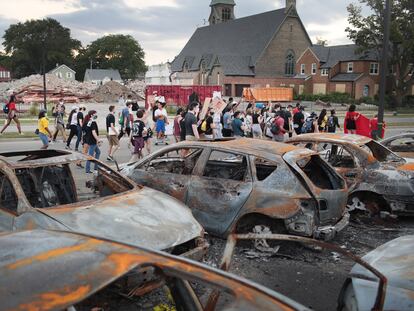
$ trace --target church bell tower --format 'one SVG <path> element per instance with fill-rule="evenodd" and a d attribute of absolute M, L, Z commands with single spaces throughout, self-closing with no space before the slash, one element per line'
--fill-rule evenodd
<path fill-rule="evenodd" d="M 211 13 L 209 19 L 209 24 L 212 25 L 229 21 L 235 19 L 234 10 L 235 4 L 234 0 L 212 0 L 210 5 L 211 9 Z"/>
<path fill-rule="evenodd" d="M 292 6 L 295 10 L 296 8 L 296 0 L 286 0 L 285 12 L 287 13 Z"/>

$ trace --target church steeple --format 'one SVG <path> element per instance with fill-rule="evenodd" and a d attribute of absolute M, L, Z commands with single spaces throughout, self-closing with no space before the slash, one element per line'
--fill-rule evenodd
<path fill-rule="evenodd" d="M 285 12 L 287 13 L 292 6 L 295 10 L 296 8 L 296 0 L 286 0 Z"/>
<path fill-rule="evenodd" d="M 235 4 L 234 0 L 212 0 L 210 5 L 211 9 L 211 13 L 209 19 L 209 24 L 211 25 L 226 22 L 235 19 L 234 10 Z"/>

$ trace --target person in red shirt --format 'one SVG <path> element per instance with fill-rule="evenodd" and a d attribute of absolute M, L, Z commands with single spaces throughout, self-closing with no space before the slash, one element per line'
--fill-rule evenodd
<path fill-rule="evenodd" d="M 356 112 L 356 107 L 353 103 L 352 106 L 351 104 L 347 113 L 346 112 L 345 121 L 345 126 L 349 133 L 352 134 L 357 134 L 357 129 L 356 120 L 359 118 L 360 114 L 361 113 Z"/>
<path fill-rule="evenodd" d="M 300 103 L 297 103 L 295 108 L 294 108 L 292 112 L 292 116 L 293 116 L 300 111 L 300 107 L 301 107 Z"/>
<path fill-rule="evenodd" d="M 0 132 L 0 136 L 5 131 L 10 124 L 13 119 L 16 124 L 17 128 L 20 135 L 22 135 L 20 122 L 17 115 L 17 112 L 15 100 L 15 95 L 11 95 L 9 102 L 7 105 L 8 109 L 7 119 L 6 123 Z"/>
<path fill-rule="evenodd" d="M 275 116 L 275 118 L 273 122 L 277 129 L 276 128 L 276 132 L 272 131 L 273 137 L 273 141 L 282 142 L 284 142 L 286 131 L 284 128 L 285 121 L 283 117 L 281 116 L 282 112 L 280 111 L 276 111 Z"/>

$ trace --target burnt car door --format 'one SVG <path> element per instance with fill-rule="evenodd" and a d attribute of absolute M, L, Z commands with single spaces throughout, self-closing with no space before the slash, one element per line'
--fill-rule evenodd
<path fill-rule="evenodd" d="M 157 153 L 144 162 L 135 167 L 133 173 L 128 175 L 137 183 L 160 191 L 170 195 L 183 202 L 186 201 L 187 192 L 191 174 L 203 150 L 202 148 L 171 148 L 165 151 Z"/>
<path fill-rule="evenodd" d="M 340 144 L 335 144 L 322 142 L 315 145 L 316 150 L 320 155 L 325 160 L 334 167 L 337 172 L 345 179 L 349 188 L 352 188 L 361 178 L 363 169 L 359 165 L 358 160 L 348 148 Z"/>
<path fill-rule="evenodd" d="M 206 152 L 200 160 L 194 171 L 189 187 L 187 204 L 192 210 L 195 217 L 208 232 L 220 236 L 224 234 L 236 217 L 252 192 L 253 185 L 250 166 L 247 155 L 239 154 L 226 151 L 214 150 L 210 152 Z"/>
<path fill-rule="evenodd" d="M 0 170 L 0 232 L 5 231 L 11 231 L 13 227 L 14 220 L 17 215 L 18 198 L 12 184 L 10 180 L 6 174 Z"/>

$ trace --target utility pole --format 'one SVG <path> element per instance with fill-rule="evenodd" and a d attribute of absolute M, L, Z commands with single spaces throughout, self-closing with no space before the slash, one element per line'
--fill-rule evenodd
<path fill-rule="evenodd" d="M 42 59 L 43 75 L 43 91 L 44 95 L 43 102 L 44 108 L 47 112 L 47 107 L 46 90 L 46 54 L 46 50 L 44 42 L 43 43 Z"/>
<path fill-rule="evenodd" d="M 391 0 L 385 0 L 384 23 L 384 35 L 383 42 L 382 59 L 380 71 L 380 90 L 378 114 L 378 125 L 377 130 L 374 134 L 374 139 L 379 140 L 382 136 L 382 132 L 384 124 L 385 95 L 386 88 L 387 82 L 388 69 L 389 47 L 390 28 L 391 12 Z"/>

